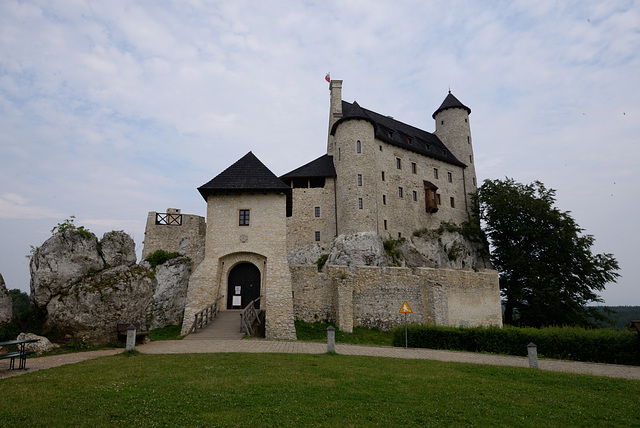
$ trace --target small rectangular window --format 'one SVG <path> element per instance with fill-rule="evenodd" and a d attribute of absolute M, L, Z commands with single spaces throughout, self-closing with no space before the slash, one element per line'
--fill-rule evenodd
<path fill-rule="evenodd" d="M 452 208 L 455 208 L 455 202 L 454 197 L 450 197 L 450 204 Z"/>
<path fill-rule="evenodd" d="M 380 145 L 379 148 L 380 151 L 384 150 L 382 149 L 382 145 Z"/>
<path fill-rule="evenodd" d="M 469 158 L 470 163 L 473 163 L 472 155 L 470 155 Z"/>
<path fill-rule="evenodd" d="M 358 198 L 358 207 L 359 209 L 363 209 L 363 200 L 362 198 Z"/>
<path fill-rule="evenodd" d="M 381 175 L 382 181 L 385 181 L 385 172 L 383 171 L 382 170 Z"/>
<path fill-rule="evenodd" d="M 239 210 L 239 225 L 242 226 L 249 226 L 250 220 L 250 210 Z"/>
<path fill-rule="evenodd" d="M 341 150 L 342 149 L 338 148 L 338 161 L 342 160 L 341 159 Z"/>
<path fill-rule="evenodd" d="M 315 241 L 320 241 L 320 231 L 315 231 Z"/>
<path fill-rule="evenodd" d="M 320 207 L 314 207 L 314 213 L 315 217 L 320 217 Z"/>
<path fill-rule="evenodd" d="M 417 201 L 417 191 L 413 191 L 412 193 L 413 201 Z"/>
<path fill-rule="evenodd" d="M 361 141 L 359 140 L 357 140 L 356 143 L 356 152 L 358 153 L 362 153 Z"/>
<path fill-rule="evenodd" d="M 402 169 L 401 163 L 401 159 L 400 158 L 396 158 L 396 165 L 397 169 Z"/>
<path fill-rule="evenodd" d="M 403 189 L 402 187 L 398 187 L 398 196 L 399 198 L 403 198 Z"/>
<path fill-rule="evenodd" d="M 382 195 L 382 201 L 383 205 L 386 205 L 386 195 Z"/>
<path fill-rule="evenodd" d="M 417 164 L 414 162 L 412 162 L 412 173 L 415 174 L 417 173 Z"/>
<path fill-rule="evenodd" d="M 388 230 L 388 227 L 387 220 L 384 220 L 384 230 Z"/>
<path fill-rule="evenodd" d="M 451 172 L 447 172 L 447 176 L 448 182 L 452 183 L 450 182 L 452 182 L 452 174 Z"/>
<path fill-rule="evenodd" d="M 438 179 L 438 169 L 436 168 L 434 168 L 434 179 Z"/>
<path fill-rule="evenodd" d="M 473 185 L 476 186 L 477 185 L 475 176 L 473 179 Z"/>
<path fill-rule="evenodd" d="M 362 186 L 362 174 L 358 174 L 357 177 L 357 184 L 358 186 Z"/>
<path fill-rule="evenodd" d="M 441 205 L 441 196 L 438 192 L 436 195 L 437 203 L 439 205 Z"/>

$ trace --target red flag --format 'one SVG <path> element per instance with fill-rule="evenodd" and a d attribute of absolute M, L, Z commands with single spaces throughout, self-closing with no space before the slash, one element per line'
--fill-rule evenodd
<path fill-rule="evenodd" d="M 331 79 L 330 78 L 330 73 L 327 73 L 325 77 L 325 80 L 330 83 Z"/>

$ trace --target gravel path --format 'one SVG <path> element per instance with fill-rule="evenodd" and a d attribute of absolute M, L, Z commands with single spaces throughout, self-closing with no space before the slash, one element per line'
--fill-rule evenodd
<path fill-rule="evenodd" d="M 294 353 L 321 354 L 328 351 L 325 343 L 291 341 L 280 341 L 257 339 L 246 340 L 185 340 L 153 342 L 135 347 L 139 352 L 150 354 L 215 353 L 237 352 L 242 353 Z M 367 346 L 336 344 L 336 352 L 340 354 L 410 359 L 421 359 L 480 364 L 521 367 L 528 367 L 528 358 L 463 352 L 409 348 L 411 349 L 377 346 Z M 576 362 L 570 361 L 539 359 L 538 366 L 541 370 L 564 372 L 640 380 L 640 367 L 608 364 Z M 28 371 L 16 370 L 7 370 L 10 363 L 0 360 L 0 378 L 16 376 L 25 373 L 121 353 L 123 349 L 104 350 L 33 358 L 27 360 Z"/>

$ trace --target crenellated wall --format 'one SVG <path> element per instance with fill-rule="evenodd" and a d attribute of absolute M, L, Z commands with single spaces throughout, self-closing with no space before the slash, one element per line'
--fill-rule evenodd
<path fill-rule="evenodd" d="M 315 266 L 298 265 L 290 267 L 292 277 L 294 314 L 296 319 L 309 322 L 328 320 L 336 323 L 341 330 L 351 332 L 354 326 L 373 327 L 387 330 L 404 323 L 404 316 L 398 312 L 405 300 L 414 312 L 407 317 L 410 322 L 449 326 L 459 326 L 502 325 L 498 275 L 496 271 L 490 270 L 481 271 L 419 268 L 414 271 L 408 268 L 384 268 L 357 265 L 351 274 L 347 266 L 327 266 L 326 272 L 318 272 Z"/>

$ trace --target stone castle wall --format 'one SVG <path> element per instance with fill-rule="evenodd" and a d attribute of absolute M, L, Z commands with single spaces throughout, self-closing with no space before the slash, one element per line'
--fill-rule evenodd
<path fill-rule="evenodd" d="M 188 214 L 181 214 L 179 209 L 174 209 L 168 208 L 166 214 L 177 215 L 181 215 L 182 220 L 180 225 L 174 224 L 156 224 L 157 212 L 149 212 L 145 230 L 145 236 L 143 244 L 142 259 L 158 250 L 164 250 L 168 252 L 177 252 L 190 258 L 196 266 L 203 259 L 203 252 L 206 230 L 206 226 L 204 217 Z"/>
<path fill-rule="evenodd" d="M 497 272 L 490 270 L 483 271 L 418 268 L 415 272 L 407 268 L 388 268 L 384 271 L 379 267 L 357 266 L 352 274 L 346 266 L 327 266 L 327 272 L 317 272 L 316 266 L 290 266 L 292 275 L 294 311 L 296 319 L 311 322 L 326 320 L 335 322 L 341 330 L 349 332 L 356 326 L 373 327 L 387 330 L 404 323 L 404 316 L 398 312 L 405 300 L 414 312 L 408 316 L 409 322 L 424 323 L 447 326 L 475 326 L 502 325 L 499 288 Z"/>
<path fill-rule="evenodd" d="M 289 250 L 310 244 L 317 243 L 322 245 L 330 244 L 336 237 L 335 192 L 335 178 L 326 178 L 324 188 L 293 188 L 293 203 L 292 216 L 287 218 L 287 246 Z M 320 241 L 315 241 L 315 231 L 320 232 Z M 317 206 L 319 210 L 319 217 L 315 217 Z"/>

